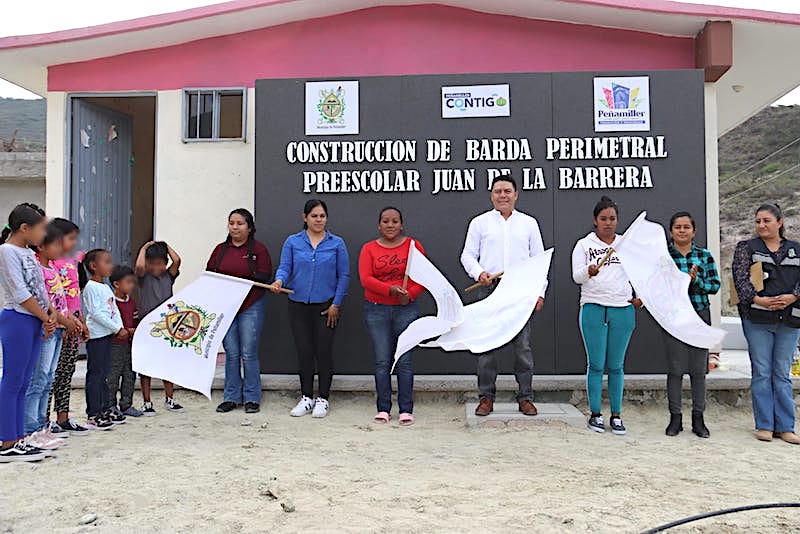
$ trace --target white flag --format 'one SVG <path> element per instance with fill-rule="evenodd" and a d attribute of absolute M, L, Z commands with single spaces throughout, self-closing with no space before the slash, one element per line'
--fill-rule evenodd
<path fill-rule="evenodd" d="M 437 303 L 437 315 L 421 317 L 412 323 L 400 336 L 395 354 L 395 362 L 404 353 L 418 344 L 424 347 L 439 347 L 447 351 L 466 350 L 476 353 L 483 353 L 506 344 L 518 334 L 530 319 L 540 295 L 546 285 L 553 249 L 549 249 L 544 253 L 509 267 L 504 273 L 497 288 L 485 299 L 464 307 L 457 292 L 438 269 L 421 254 L 410 255 L 407 269 L 412 279 L 424 286 L 432 293 Z M 436 340 L 426 343 L 420 342 L 439 336 Z"/>
<path fill-rule="evenodd" d="M 147 376 L 164 379 L 204 394 L 210 399 L 218 350 L 222 341 L 252 285 L 248 280 L 205 271 L 201 276 L 140 320 L 134 336 L 132 348 L 132 364 L 133 370 Z"/>
<path fill-rule="evenodd" d="M 529 321 L 539 298 L 545 287 L 553 252 L 552 248 L 543 253 L 513 265 L 505 270 L 499 284 L 487 298 L 464 307 L 463 321 L 436 340 L 422 345 L 426 347 L 439 347 L 447 351 L 466 350 L 477 354 L 484 353 L 502 346 L 511 341 Z"/>
<path fill-rule="evenodd" d="M 726 331 L 708 325 L 697 315 L 688 295 L 688 289 L 691 279 L 689 275 L 678 268 L 669 253 L 665 233 L 661 226 L 646 219 L 646 212 L 642 212 L 639 216 L 629 227 L 618 243 L 615 249 L 622 266 L 638 296 L 654 319 L 672 336 L 692 346 L 704 348 L 711 348 L 720 344 Z"/>
<path fill-rule="evenodd" d="M 437 315 L 421 317 L 410 324 L 398 339 L 394 362 L 403 354 L 424 341 L 442 335 L 463 321 L 463 304 L 457 292 L 440 271 L 416 247 L 412 239 L 409 251 L 406 270 L 406 275 L 417 283 L 423 286 L 432 294 L 437 306 Z"/>

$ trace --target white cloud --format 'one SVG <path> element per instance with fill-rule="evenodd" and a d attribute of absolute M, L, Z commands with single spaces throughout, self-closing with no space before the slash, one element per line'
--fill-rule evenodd
<path fill-rule="evenodd" d="M 776 101 L 773 105 L 796 105 L 800 104 L 800 86 L 783 97 Z"/>
<path fill-rule="evenodd" d="M 1 78 L 0 79 L 0 97 L 7 98 L 30 99 L 37 99 L 41 97 L 24 89 Z"/>

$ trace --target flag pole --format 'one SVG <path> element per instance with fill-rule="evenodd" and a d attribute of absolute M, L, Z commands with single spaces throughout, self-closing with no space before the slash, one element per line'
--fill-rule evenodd
<path fill-rule="evenodd" d="M 207 275 L 238 282 L 250 284 L 250 285 L 271 290 L 277 289 L 280 293 L 290 294 L 294 294 L 293 290 L 286 288 L 277 288 L 273 285 L 255 281 L 239 277 L 227 275 L 211 271 L 205 271 L 204 275 Z"/>
<path fill-rule="evenodd" d="M 465 292 L 470 292 L 476 289 L 481 286 L 481 283 L 476 283 L 464 289 Z M 490 282 L 498 279 L 502 277 L 504 273 L 505 272 L 500 272 L 498 273 L 490 276 L 489 279 Z"/>
<path fill-rule="evenodd" d="M 615 250 L 612 246 L 602 259 L 598 264 L 598 270 L 605 265 L 615 251 Z"/>
<path fill-rule="evenodd" d="M 409 272 L 412 260 L 412 249 L 415 248 L 415 240 L 411 239 L 406 268 L 403 280 L 402 287 L 403 291 L 406 291 L 409 278 Z"/>
<path fill-rule="evenodd" d="M 270 284 L 266 284 L 258 282 L 251 281 L 251 284 L 254 286 L 263 288 L 273 290 L 277 289 L 280 293 L 291 294 L 295 293 L 293 290 L 281 287 L 277 288 Z"/>
<path fill-rule="evenodd" d="M 642 220 L 646 218 L 647 212 L 643 210 L 637 217 L 629 226 L 626 230 L 624 234 L 617 240 L 616 247 L 618 248 L 625 239 L 629 234 L 630 230 Z M 598 265 L 598 270 L 604 265 L 605 265 L 610 258 L 611 255 L 615 252 L 615 248 L 611 247 L 608 252 L 601 261 Z"/>

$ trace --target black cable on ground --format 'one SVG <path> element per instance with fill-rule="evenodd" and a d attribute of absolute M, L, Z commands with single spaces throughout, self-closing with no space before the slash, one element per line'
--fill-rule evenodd
<path fill-rule="evenodd" d="M 793 503 L 773 503 L 750 505 L 720 510 L 697 515 L 678 520 L 645 531 L 641 534 L 649 534 L 661 532 L 679 526 L 692 522 L 712 517 L 753 510 L 776 508 L 800 508 L 800 501 Z"/>

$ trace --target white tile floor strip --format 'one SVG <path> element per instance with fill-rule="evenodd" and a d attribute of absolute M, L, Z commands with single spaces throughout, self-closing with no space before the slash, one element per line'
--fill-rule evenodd
<path fill-rule="evenodd" d="M 587 418 L 574 406 L 567 403 L 535 403 L 539 414 L 535 416 L 526 416 L 519 412 L 517 403 L 495 403 L 493 413 L 487 416 L 475 416 L 475 411 L 477 403 L 466 403 L 466 426 L 471 427 L 524 427 L 551 424 L 567 424 L 577 426 L 585 426 Z"/>

